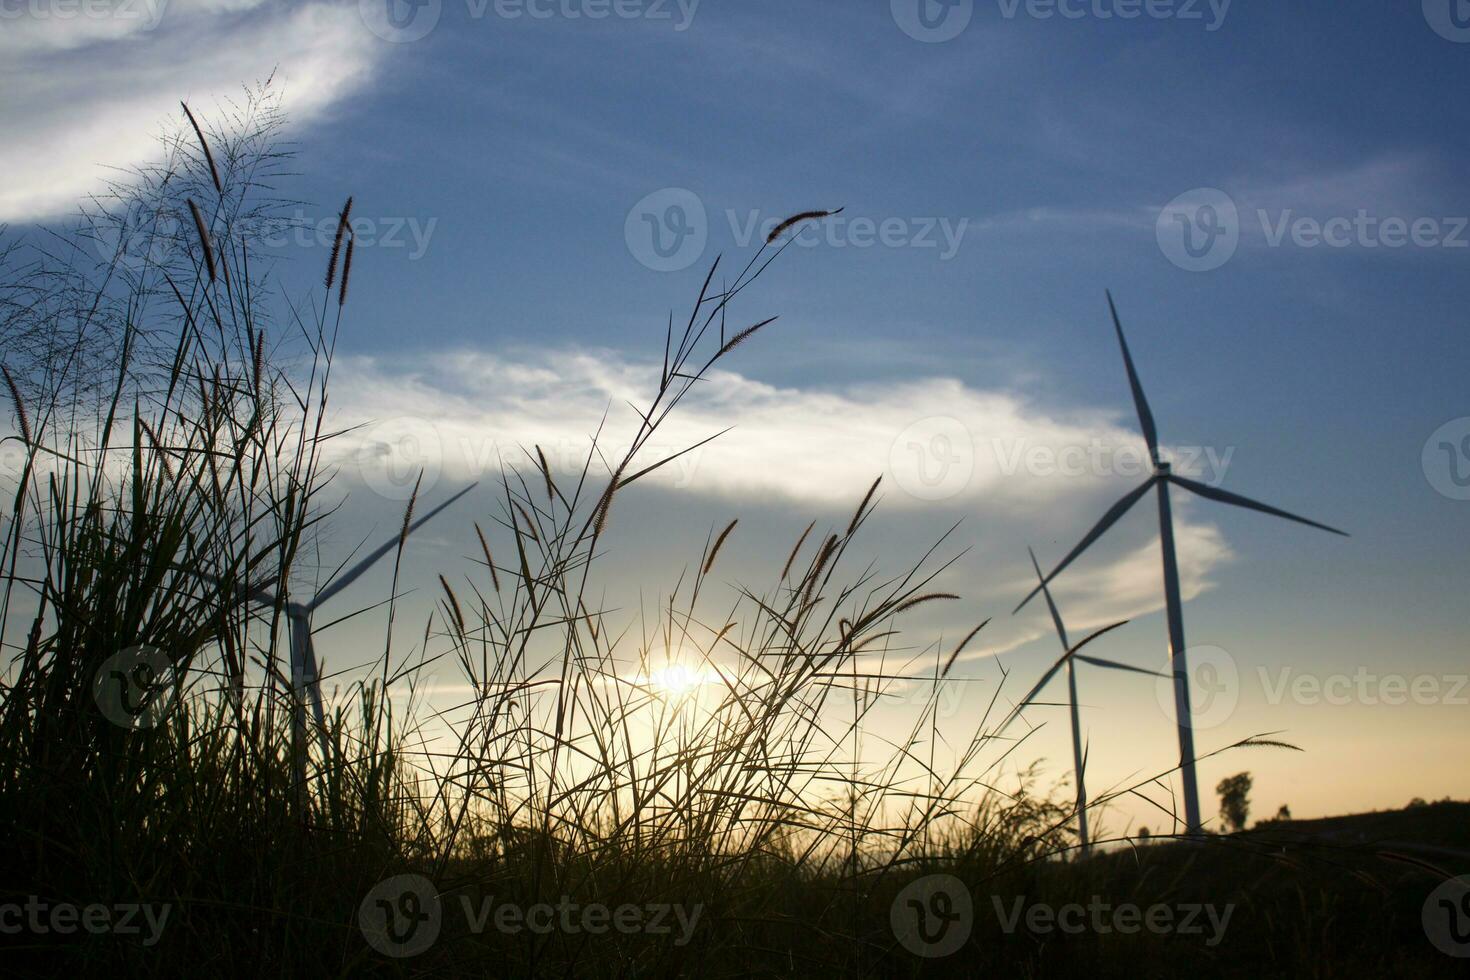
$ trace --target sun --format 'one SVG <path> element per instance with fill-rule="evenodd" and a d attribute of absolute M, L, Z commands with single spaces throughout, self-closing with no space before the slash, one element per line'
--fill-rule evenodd
<path fill-rule="evenodd" d="M 701 672 L 681 663 L 675 662 L 657 669 L 652 674 L 651 679 L 655 687 L 662 695 L 671 700 L 683 700 L 694 696 L 702 685 L 707 684 L 707 679 Z"/>

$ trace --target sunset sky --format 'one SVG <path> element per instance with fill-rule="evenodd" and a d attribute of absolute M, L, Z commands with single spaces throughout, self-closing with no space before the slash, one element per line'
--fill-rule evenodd
<path fill-rule="evenodd" d="M 660 437 L 670 450 L 736 425 L 680 468 L 620 499 L 608 542 L 607 604 L 629 619 L 695 563 L 711 529 L 741 518 L 714 577 L 763 591 L 807 522 L 840 525 L 880 473 L 882 502 L 856 552 L 895 572 L 963 518 L 942 554 L 966 553 L 941 582 L 965 600 L 906 620 L 919 646 L 995 617 L 956 670 L 969 678 L 946 723 L 978 719 L 1004 666 L 1018 697 L 1058 653 L 1042 604 L 1010 613 L 1034 583 L 1025 547 L 1054 565 L 1114 500 L 1143 479 L 1141 440 L 1103 294 L 1112 289 L 1165 444 L 1199 478 L 1349 531 L 1348 538 L 1175 496 L 1188 642 L 1224 669 L 1222 700 L 1201 713 L 1198 750 L 1277 730 L 1305 753 L 1237 752 L 1201 765 L 1205 813 L 1220 777 L 1251 769 L 1257 817 L 1288 803 L 1298 817 L 1404 805 L 1411 797 L 1470 796 L 1466 544 L 1470 539 L 1470 181 L 1470 23 L 1459 0 L 1130 3 L 1126 0 L 871 0 L 796 7 L 778 0 L 450 0 L 276 3 L 268 0 L 130 0 L 94 16 L 48 0 L 0 4 L 0 222 L 21 238 L 68 218 L 115 168 L 148 162 L 184 98 L 203 117 L 274 72 L 298 155 L 283 191 L 300 220 L 325 229 L 351 193 L 359 248 L 332 396 L 339 422 L 374 421 L 338 447 L 346 505 L 324 547 L 344 555 L 362 536 L 392 533 L 409 464 L 426 464 L 431 503 L 537 442 L 567 471 L 606 409 L 611 443 L 632 436 L 637 403 L 657 380 L 667 312 L 686 312 L 715 256 L 735 273 L 776 220 L 810 208 L 846 210 L 807 231 L 733 308 L 742 325 L 778 314 Z M 1095 645 L 1097 655 L 1158 669 L 1166 656 L 1156 517 L 1146 502 L 1059 580 L 1055 595 L 1074 636 L 1125 617 L 1133 621 Z M 1082 667 L 1079 672 L 1094 792 L 1173 765 L 1175 736 L 1152 680 Z M 486 489 L 441 517 L 412 542 L 409 573 L 466 573 L 470 524 L 497 506 Z M 276 243 L 282 288 L 303 296 L 326 266 L 329 233 Z M 1065 711 L 1041 707 L 1030 751 L 1054 780 L 1071 771 Z M 362 620 L 318 637 L 330 666 L 383 625 Z M 1158 814 L 1130 802 L 1107 822 L 1159 824 Z M 387 584 L 375 575 L 340 600 L 376 602 Z"/>

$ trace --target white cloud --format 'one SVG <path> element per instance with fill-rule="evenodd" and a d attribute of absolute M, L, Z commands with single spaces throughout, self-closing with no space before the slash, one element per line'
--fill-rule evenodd
<path fill-rule="evenodd" d="M 1242 207 L 1262 208 L 1274 211 L 1289 209 L 1297 213 L 1323 217 L 1355 214 L 1360 208 L 1379 216 L 1413 216 L 1437 214 L 1444 204 L 1440 168 L 1434 158 L 1422 153 L 1393 152 L 1376 155 L 1350 167 L 1309 173 L 1272 182 L 1242 181 L 1240 187 L 1232 192 Z"/>
<path fill-rule="evenodd" d="M 645 466 L 733 425 L 734 431 L 649 478 L 669 486 L 735 499 L 754 494 L 832 505 L 848 503 L 880 473 L 886 476 L 891 500 L 899 505 L 984 499 L 1030 513 L 1052 500 L 1145 478 L 1147 467 L 1142 440 L 1108 413 L 1079 411 L 1064 417 L 1048 413 L 1013 392 L 979 390 L 953 378 L 936 377 L 822 388 L 780 387 L 717 369 L 668 421 L 638 461 Z M 568 349 L 516 358 L 471 351 L 389 362 L 363 357 L 343 359 L 334 367 L 334 405 L 343 425 L 373 422 L 343 439 L 335 451 L 373 484 L 423 467 L 459 479 L 498 472 L 498 460 L 523 461 L 518 448 L 538 443 L 563 473 L 580 468 L 597 421 L 609 411 L 605 448 L 624 448 L 637 427 L 633 405 L 646 406 L 656 386 L 660 365 L 627 361 L 611 351 Z M 1192 471 L 1214 478 L 1208 456 L 1201 456 Z"/>
<path fill-rule="evenodd" d="M 160 126 L 178 115 L 178 101 L 187 99 L 202 116 L 218 98 L 239 95 L 242 86 L 274 76 L 292 123 L 305 123 L 362 84 L 386 46 L 362 26 L 356 3 L 316 2 L 290 7 L 265 0 L 118 0 L 101 13 L 60 15 L 65 11 L 94 10 L 79 0 L 26 0 L 11 6 L 0 37 L 0 84 L 7 93 L 0 107 L 0 127 L 8 136 L 0 146 L 0 169 L 7 177 L 0 189 L 0 221 L 33 221 L 71 212 L 86 195 L 102 189 L 108 176 L 157 157 Z"/>
<path fill-rule="evenodd" d="M 783 518 L 741 531 L 756 553 L 784 549 L 785 513 L 826 514 L 841 523 L 875 476 L 884 475 L 882 511 L 867 547 L 905 555 L 956 515 L 967 519 L 955 548 L 972 547 L 956 573 L 968 605 L 954 615 L 969 618 L 977 607 L 1002 614 L 966 660 L 1008 650 L 1051 631 L 1041 605 L 1014 619 L 1005 614 L 1035 582 L 1024 551 L 1033 542 L 1045 567 L 1052 566 L 1120 494 L 1143 480 L 1142 440 L 1110 414 L 1096 411 L 1050 414 L 1013 392 L 980 390 L 953 378 L 916 378 L 901 382 L 812 388 L 778 387 L 722 370 L 674 414 L 644 465 L 734 424 L 735 428 L 692 457 L 692 466 L 670 465 L 647 482 L 702 502 L 697 513 L 681 506 L 681 521 L 702 527 L 757 508 Z M 421 469 L 426 473 L 424 491 L 440 496 L 473 478 L 495 482 L 501 459 L 533 478 L 521 448 L 539 444 L 562 475 L 581 469 L 594 427 L 607 411 L 604 446 L 624 448 L 639 423 L 629 404 L 645 406 L 658 378 L 660 364 L 630 362 L 611 351 L 568 350 L 513 356 L 462 352 L 389 362 L 362 357 L 340 359 L 333 369 L 334 428 L 367 423 L 337 441 L 330 453 L 353 488 L 405 499 Z M 1159 547 L 1151 497 L 1059 581 L 1058 596 L 1074 633 L 1161 608 Z M 969 479 L 939 485 L 953 494 L 936 499 L 909 465 L 901 436 L 929 418 L 952 418 L 961 428 L 928 430 L 970 437 Z M 1193 503 L 1179 495 L 1175 517 L 1185 599 L 1208 589 L 1210 573 L 1233 556 L 1219 530 L 1194 518 Z M 669 528 L 659 528 L 659 545 L 638 543 L 675 563 L 687 559 Z M 1077 450 L 1072 471 L 1062 470 L 1069 450 Z"/>

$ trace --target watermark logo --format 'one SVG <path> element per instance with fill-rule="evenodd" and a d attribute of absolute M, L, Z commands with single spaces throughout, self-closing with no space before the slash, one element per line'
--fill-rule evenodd
<path fill-rule="evenodd" d="M 386 956 L 402 959 L 418 955 L 429 949 L 437 939 L 442 925 L 442 908 L 437 890 L 432 881 L 422 875 L 406 874 L 392 877 L 380 882 L 367 893 L 359 907 L 359 926 L 365 939 L 372 948 Z"/>
<path fill-rule="evenodd" d="M 920 878 L 904 887 L 895 898 L 890 909 L 890 923 L 894 936 L 905 949 L 917 956 L 928 958 L 938 958 L 951 955 L 963 947 L 971 935 L 974 921 L 973 901 L 969 889 L 959 878 L 948 874 L 935 874 Z"/>
<path fill-rule="evenodd" d="M 1432 29 L 1443 38 L 1456 43 L 1470 43 L 1470 0 L 1423 0 L 1422 5 L 1425 18 Z"/>
<path fill-rule="evenodd" d="M 407 43 L 421 40 L 434 30 L 442 14 L 442 0 L 359 0 L 359 15 L 364 25 L 376 36 L 391 43 Z"/>
<path fill-rule="evenodd" d="M 1440 495 L 1453 500 L 1470 500 L 1470 417 L 1461 417 L 1449 421 L 1441 426 L 1426 440 L 1421 453 L 1421 465 L 1428 483 Z"/>
<path fill-rule="evenodd" d="M 897 484 L 910 495 L 920 500 L 937 501 L 950 498 L 962 492 L 969 484 L 975 465 L 975 450 L 973 438 L 967 427 L 958 419 L 946 416 L 933 416 L 916 421 L 901 431 L 890 447 L 889 470 Z"/>
<path fill-rule="evenodd" d="M 133 200 L 122 213 L 111 212 L 106 216 L 90 222 L 83 233 L 102 262 L 130 272 L 137 272 L 146 268 L 164 266 L 176 255 L 180 223 L 170 209 Z"/>
<path fill-rule="evenodd" d="M 384 499 L 405 501 L 412 497 L 416 487 L 421 496 L 434 488 L 443 469 L 444 445 L 438 429 L 430 420 L 414 416 L 401 416 L 376 422 L 365 429 L 362 436 L 363 441 L 353 458 L 366 486 Z"/>
<path fill-rule="evenodd" d="M 172 661 L 164 651 L 146 644 L 126 648 L 105 659 L 94 676 L 93 694 L 100 711 L 110 722 L 126 729 L 136 731 L 154 728 L 164 720 L 177 698 L 177 676 Z"/>
<path fill-rule="evenodd" d="M 1177 267 L 1189 272 L 1205 272 L 1220 268 L 1233 257 L 1240 241 L 1240 221 L 1237 207 L 1229 196 L 1217 188 L 1198 188 L 1179 195 L 1161 210 L 1156 223 L 1156 236 L 1161 252 Z"/>
<path fill-rule="evenodd" d="M 681 188 L 665 188 L 647 195 L 630 210 L 625 220 L 625 241 L 632 256 L 647 268 L 659 272 L 681 271 L 695 263 L 703 253 L 708 239 L 708 216 L 702 200 L 691 191 Z"/>
<path fill-rule="evenodd" d="M 1470 875 L 1442 882 L 1427 898 L 1422 910 L 1422 924 L 1427 937 L 1434 946 L 1446 955 L 1458 958 L 1470 958 Z"/>
<path fill-rule="evenodd" d="M 11 488 L 12 497 L 14 484 L 18 481 L 28 457 L 24 444 L 18 437 L 7 437 L 0 440 L 0 476 L 5 480 L 0 486 Z"/>
<path fill-rule="evenodd" d="M 1189 687 L 1190 726 L 1194 731 L 1215 728 L 1225 723 L 1233 715 L 1239 700 L 1241 687 L 1238 667 L 1233 657 L 1223 648 L 1201 645 L 1187 647 L 1182 660 Z M 1179 662 L 1171 659 L 1159 670 L 1162 675 L 1155 683 L 1157 700 L 1166 717 L 1178 724 L 1176 680 Z"/>
<path fill-rule="evenodd" d="M 891 13 L 895 22 L 904 33 L 915 40 L 926 43 L 939 43 L 955 39 L 967 28 L 973 16 L 974 0 L 890 0 Z"/>

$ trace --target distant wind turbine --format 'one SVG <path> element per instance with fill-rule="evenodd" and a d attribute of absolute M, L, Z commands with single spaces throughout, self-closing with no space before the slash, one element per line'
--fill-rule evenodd
<path fill-rule="evenodd" d="M 1067 671 L 1076 789 L 1076 807 L 1081 855 L 1086 856 L 1090 850 L 1085 782 L 1085 759 L 1081 739 L 1075 666 L 1077 660 L 1099 667 L 1139 673 L 1156 677 L 1166 676 L 1153 671 L 1079 653 L 1080 648 L 1098 636 L 1124 624 L 1118 623 L 1093 634 L 1075 647 L 1070 644 L 1064 624 L 1049 589 L 1046 585 L 1034 552 L 1028 548 L 1035 569 L 1064 653 L 1043 676 L 1017 707 L 1017 711 L 1031 703 L 1044 687 L 1065 664 Z"/>
<path fill-rule="evenodd" d="M 1107 298 L 1139 420 L 1154 469 L 1153 475 L 1111 507 L 1073 549 L 1016 608 L 1018 612 L 1152 489 L 1157 489 L 1170 658 L 1175 680 L 1175 700 L 1187 834 L 1198 834 L 1202 828 L 1195 767 L 1191 712 L 1182 611 L 1169 490 L 1171 484 L 1211 500 L 1246 508 L 1345 536 L 1345 532 L 1256 501 L 1172 473 L 1171 466 L 1160 458 L 1156 427 L 1132 359 L 1110 291 Z"/>
<path fill-rule="evenodd" d="M 325 719 L 320 690 L 320 679 L 311 626 L 312 615 L 323 604 L 350 585 L 380 559 L 399 546 L 401 541 L 474 489 L 479 484 L 474 482 L 409 525 L 404 531 L 381 544 L 351 568 L 335 577 L 309 602 L 292 601 L 285 595 L 271 591 L 272 578 L 249 589 L 249 598 L 258 605 L 273 608 L 281 605 L 287 619 L 293 690 L 295 694 L 294 725 L 299 744 L 305 745 L 306 724 L 305 705 L 310 702 L 323 752 L 327 750 Z"/>

